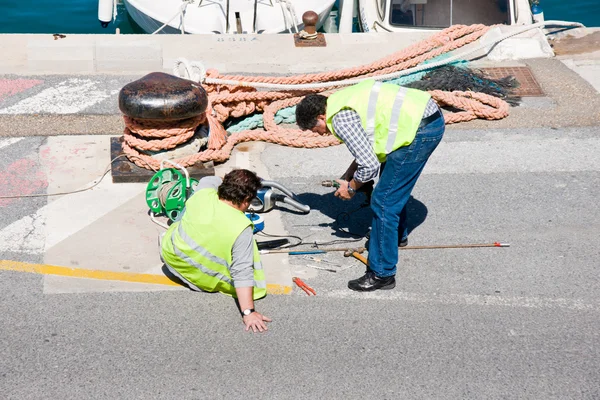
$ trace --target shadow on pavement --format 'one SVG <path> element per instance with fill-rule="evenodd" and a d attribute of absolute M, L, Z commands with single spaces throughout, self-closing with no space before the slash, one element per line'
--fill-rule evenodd
<path fill-rule="evenodd" d="M 369 206 L 366 202 L 366 197 L 364 193 L 359 193 L 351 201 L 344 201 L 335 197 L 332 192 L 325 194 L 309 193 L 297 194 L 298 200 L 311 207 L 311 212 L 317 211 L 334 220 L 332 223 L 324 223 L 317 225 L 323 227 L 329 227 L 335 231 L 335 236 L 342 238 L 353 238 L 362 237 L 367 233 L 370 226 L 373 214 Z M 408 230 L 409 234 L 420 225 L 424 222 L 428 214 L 428 210 L 425 204 L 411 196 L 407 204 L 408 220 Z"/>

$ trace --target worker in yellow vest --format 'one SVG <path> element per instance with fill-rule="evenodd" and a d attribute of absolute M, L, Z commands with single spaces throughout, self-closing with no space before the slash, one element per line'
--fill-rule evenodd
<path fill-rule="evenodd" d="M 298 127 L 322 134 L 331 133 L 345 144 L 355 159 L 346 172 L 347 180 L 338 180 L 340 186 L 334 195 L 345 200 L 351 199 L 360 187 L 376 178 L 379 171 L 379 180 L 372 194 L 371 203 L 373 214 L 368 250 L 369 266 L 364 276 L 348 282 L 348 288 L 357 291 L 369 291 L 394 288 L 398 259 L 398 246 L 406 246 L 408 233 L 406 205 L 417 180 L 430 156 L 442 139 L 445 129 L 444 119 L 441 110 L 427 92 L 372 80 L 365 81 L 338 91 L 328 97 L 317 94 L 307 95 L 296 107 L 296 118 Z"/>
<path fill-rule="evenodd" d="M 193 290 L 224 293 L 237 299 L 246 330 L 262 332 L 267 330 L 266 324 L 270 319 L 254 310 L 254 300 L 266 297 L 266 282 L 257 246 L 253 236 L 253 225 L 249 218 L 244 214 L 261 185 L 261 180 L 253 172 L 243 169 L 237 169 L 226 174 L 222 180 L 217 177 L 206 177 L 200 180 L 195 192 L 186 202 L 182 217 L 170 226 L 161 241 L 161 256 L 170 272 Z"/>

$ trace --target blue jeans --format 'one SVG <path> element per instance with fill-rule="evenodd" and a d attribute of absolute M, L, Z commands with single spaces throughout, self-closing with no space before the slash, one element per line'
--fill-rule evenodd
<path fill-rule="evenodd" d="M 382 173 L 372 195 L 371 206 L 374 215 L 373 217 L 368 251 L 369 269 L 379 277 L 388 277 L 396 274 L 396 265 L 398 261 L 398 253 L 399 235 L 405 239 L 408 233 L 407 229 L 406 206 L 412 191 L 428 159 L 441 140 L 445 130 L 445 125 L 443 116 L 420 128 L 417 132 L 414 141 L 408 146 L 402 147 L 389 154 L 386 161 L 382 166 Z"/>

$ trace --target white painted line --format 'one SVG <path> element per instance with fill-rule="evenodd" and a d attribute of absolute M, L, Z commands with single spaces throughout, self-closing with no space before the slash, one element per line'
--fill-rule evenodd
<path fill-rule="evenodd" d="M 466 142 L 442 142 L 425 167 L 424 174 L 462 174 L 467 173 L 488 174 L 518 172 L 540 172 L 544 173 L 557 172 L 600 171 L 600 140 L 596 138 L 577 139 L 569 137 L 559 137 L 543 139 L 523 140 L 514 140 L 506 134 L 504 141 Z"/>
<path fill-rule="evenodd" d="M 122 185 L 116 185 L 111 182 L 111 178 L 108 174 L 100 184 L 91 190 L 67 196 L 50 204 L 50 212 L 46 212 L 46 240 L 45 247 L 46 251 L 63 240 L 94 222 L 101 217 L 129 201 L 139 194 L 145 192 L 146 184 L 141 183 Z"/>
<path fill-rule="evenodd" d="M 16 137 L 14 138 L 0 139 L 0 149 L 9 146 L 18 142 L 22 140 L 24 138 L 20 137 Z"/>
<path fill-rule="evenodd" d="M 33 96 L 27 98 L 7 108 L 0 110 L 0 114 L 73 114 L 85 109 L 117 93 L 118 90 L 108 90 L 101 87 L 102 82 L 94 81 L 89 79 L 71 78 L 56 85 L 56 86 L 48 88 Z"/>
<path fill-rule="evenodd" d="M 114 185 L 111 181 L 110 175 L 107 175 L 101 183 L 93 189 L 80 193 L 65 195 L 39 209 L 36 213 L 17 220 L 0 231 L 0 251 L 23 252 L 38 254 L 43 253 L 58 243 L 79 231 L 116 208 L 127 202 L 145 190 L 145 184 Z M 88 184 L 83 187 L 91 186 Z"/>
<path fill-rule="evenodd" d="M 0 252 L 21 252 L 37 254 L 42 253 L 44 249 L 44 242 L 45 238 L 44 231 L 44 220 L 40 214 L 35 214 L 26 216 L 12 223 L 0 231 Z"/>
<path fill-rule="evenodd" d="M 329 292 L 319 292 L 319 296 L 343 299 L 367 299 L 397 301 L 403 301 L 413 303 L 455 305 L 493 306 L 517 308 L 552 309 L 563 309 L 579 311 L 600 311 L 600 304 L 587 303 L 583 300 L 575 299 L 553 298 L 525 297 L 507 297 L 484 295 L 456 294 L 438 294 L 434 293 L 430 294 L 399 292 L 395 291 L 384 291 L 361 293 L 355 292 L 348 290 L 336 290 Z"/>

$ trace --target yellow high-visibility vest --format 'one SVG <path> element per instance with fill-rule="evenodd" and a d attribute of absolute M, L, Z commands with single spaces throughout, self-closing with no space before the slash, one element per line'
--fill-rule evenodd
<path fill-rule="evenodd" d="M 367 80 L 358 84 L 345 88 L 331 95 L 327 100 L 326 121 L 328 128 L 337 138 L 341 140 L 334 130 L 332 120 L 335 114 L 344 109 L 352 109 L 359 114 L 363 127 L 369 136 L 374 138 L 373 145 L 374 151 L 380 162 L 385 162 L 388 154 L 397 149 L 411 144 L 415 136 L 430 98 L 429 93 L 420 90 L 407 88 L 393 84 L 377 82 L 373 80 Z"/>
<path fill-rule="evenodd" d="M 187 280 L 201 289 L 208 292 L 219 292 L 236 297 L 236 292 L 229 268 L 232 262 L 232 248 L 237 238 L 242 231 L 253 224 L 242 211 L 237 210 L 219 200 L 216 189 L 206 188 L 198 191 L 189 198 L 186 203 L 186 211 L 181 220 L 173 223 L 162 238 L 161 253 L 165 262 Z M 254 278 L 253 299 L 258 299 L 266 296 L 266 281 L 256 243 L 253 239 L 254 265 Z"/>

